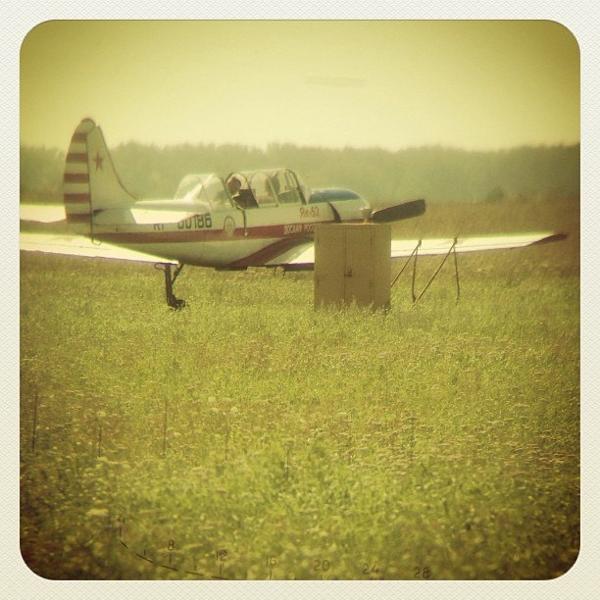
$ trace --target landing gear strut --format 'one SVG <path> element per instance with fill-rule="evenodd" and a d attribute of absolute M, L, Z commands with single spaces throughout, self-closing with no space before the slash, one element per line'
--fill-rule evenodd
<path fill-rule="evenodd" d="M 172 275 L 171 269 L 172 265 L 169 263 L 155 263 L 155 268 L 164 272 L 165 284 L 166 299 L 168 306 L 175 310 L 179 310 L 185 307 L 186 303 L 184 299 L 178 299 L 173 292 L 173 286 L 184 265 L 180 264 L 176 267 Z"/>

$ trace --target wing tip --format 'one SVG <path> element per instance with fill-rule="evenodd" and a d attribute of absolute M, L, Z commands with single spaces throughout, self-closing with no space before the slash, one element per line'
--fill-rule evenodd
<path fill-rule="evenodd" d="M 534 242 L 530 245 L 537 245 L 554 242 L 561 241 L 567 238 L 569 234 L 562 232 L 558 232 L 556 233 L 552 233 L 546 236 L 545 237 Z"/>

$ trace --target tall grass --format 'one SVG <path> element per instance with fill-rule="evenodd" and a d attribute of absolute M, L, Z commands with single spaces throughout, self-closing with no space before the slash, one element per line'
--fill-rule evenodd
<path fill-rule="evenodd" d="M 409 235 L 419 236 L 422 227 L 435 235 L 454 235 L 454 221 L 494 232 L 562 225 L 574 235 L 559 244 L 460 258 L 462 299 L 454 304 L 453 271 L 447 264 L 421 302 L 413 309 L 404 278 L 393 290 L 392 308 L 387 314 L 351 308 L 339 311 L 313 311 L 311 274 L 228 273 L 192 268 L 177 280 L 178 292 L 190 306 L 177 314 L 164 307 L 161 275 L 148 266 L 24 254 L 21 265 L 21 545 L 26 562 L 39 574 L 51 578 L 552 578 L 566 571 L 574 561 L 579 547 L 579 291 L 577 211 L 559 206 L 552 214 L 489 208 L 490 223 L 472 206 L 459 215 L 441 207 L 419 223 L 398 225 Z M 419 286 L 439 261 L 419 259 Z"/>

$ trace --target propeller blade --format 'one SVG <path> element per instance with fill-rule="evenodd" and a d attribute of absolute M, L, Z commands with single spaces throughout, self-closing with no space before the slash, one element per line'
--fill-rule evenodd
<path fill-rule="evenodd" d="M 425 211 L 425 203 L 424 199 L 419 199 L 417 200 L 409 201 L 401 204 L 376 210 L 371 213 L 370 220 L 376 223 L 381 223 L 397 221 L 422 215 Z"/>

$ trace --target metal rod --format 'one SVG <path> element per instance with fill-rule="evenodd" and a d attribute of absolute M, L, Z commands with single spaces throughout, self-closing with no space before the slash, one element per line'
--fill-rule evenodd
<path fill-rule="evenodd" d="M 460 284 L 458 267 L 457 258 L 456 246 L 457 242 L 457 238 L 455 238 L 453 246 L 454 261 L 455 269 L 457 292 L 456 302 L 458 303 L 460 296 Z"/>
<path fill-rule="evenodd" d="M 418 243 L 415 247 L 402 267 L 398 274 L 397 274 L 392 282 L 390 287 L 393 287 L 403 272 L 410 262 L 410 261 L 414 255 L 421 243 L 420 239 Z"/>
<path fill-rule="evenodd" d="M 445 263 L 447 259 L 450 254 L 455 248 L 457 240 L 455 238 L 453 243 L 451 247 L 436 270 L 431 277 L 425 287 L 421 292 L 414 302 L 417 303 L 427 290 Z"/>
<path fill-rule="evenodd" d="M 419 248 L 421 242 L 419 240 L 419 245 L 418 243 L 416 250 L 415 248 L 413 267 L 411 292 L 413 304 L 416 300 L 415 293 L 416 272 L 418 253 L 418 246 Z"/>

